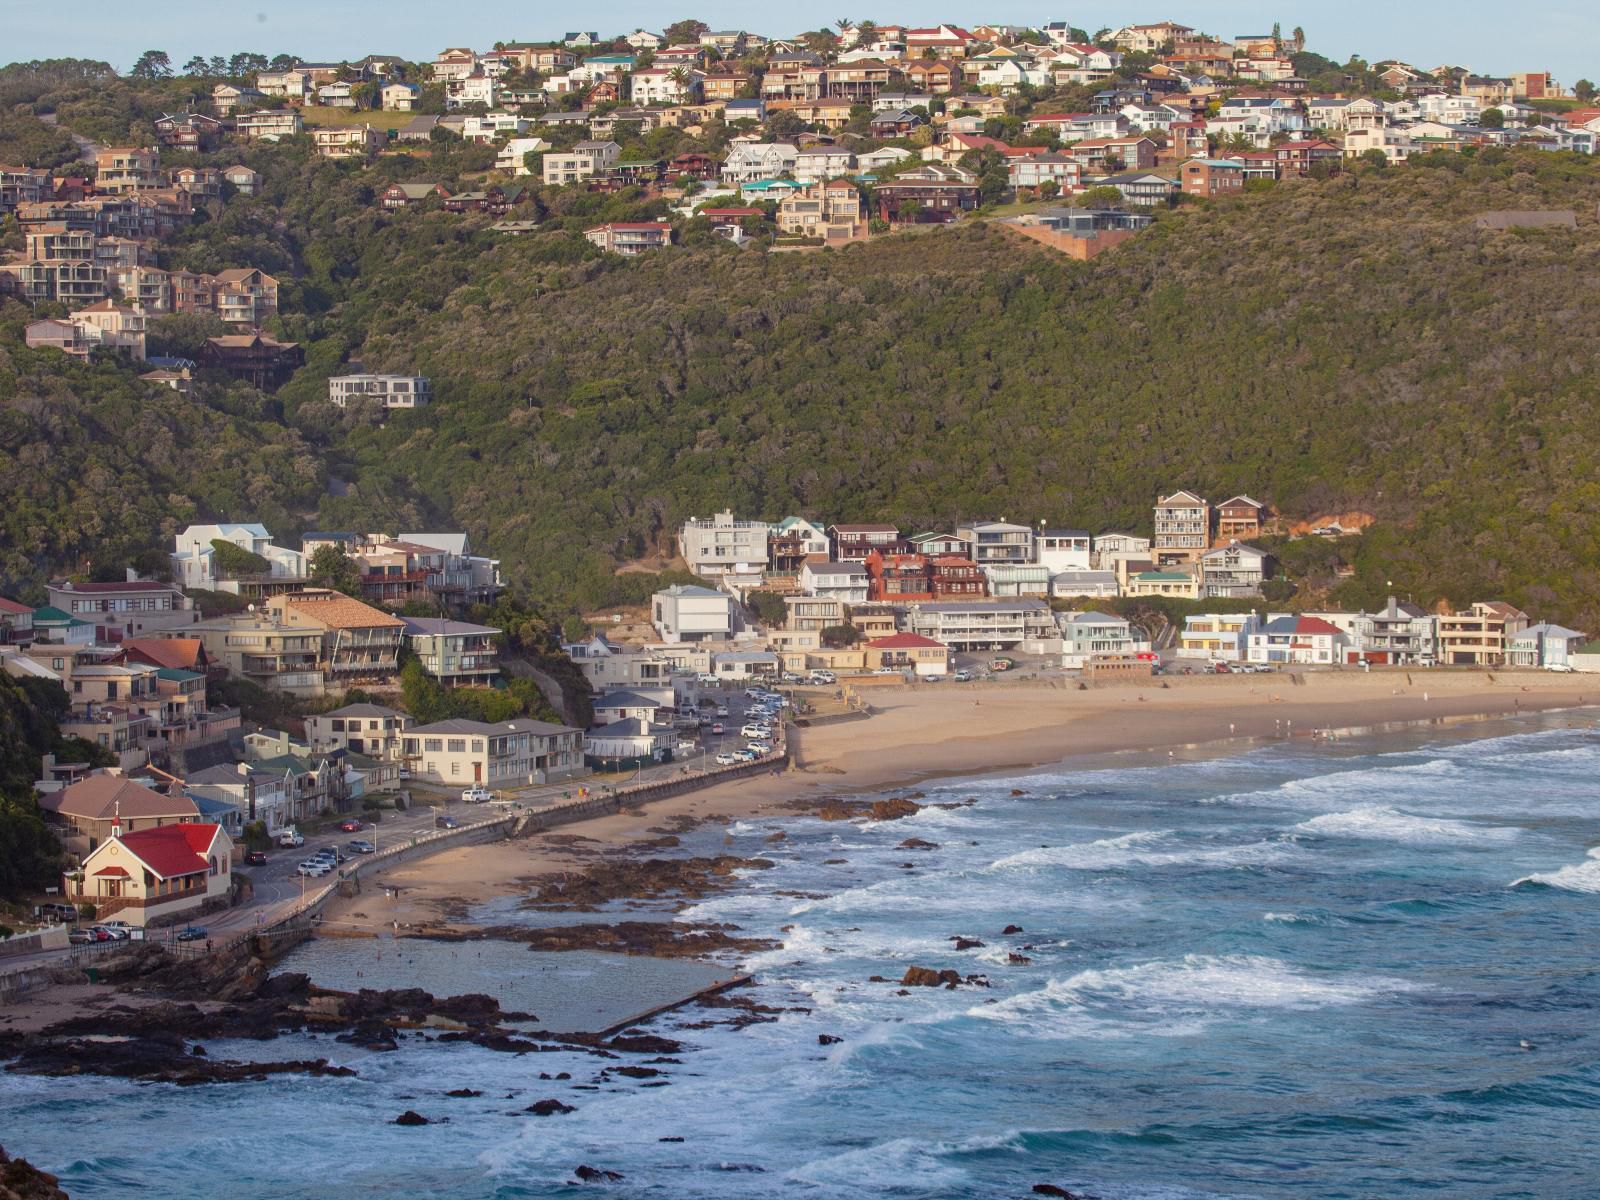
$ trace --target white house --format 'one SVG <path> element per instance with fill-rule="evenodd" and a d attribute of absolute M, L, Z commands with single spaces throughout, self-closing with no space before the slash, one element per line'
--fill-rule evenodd
<path fill-rule="evenodd" d="M 1257 630 L 1247 635 L 1247 660 L 1256 663 L 1322 665 L 1342 662 L 1350 639 L 1343 631 L 1327 621 L 1315 617 L 1283 615 L 1273 617 Z"/>
<path fill-rule="evenodd" d="M 796 181 L 803 184 L 821 182 L 849 174 L 855 167 L 855 157 L 847 148 L 819 146 L 799 152 L 796 156 L 793 167 L 793 174 Z"/>
<path fill-rule="evenodd" d="M 1517 666 L 1572 668 L 1573 651 L 1587 640 L 1584 634 L 1558 625 L 1542 623 L 1507 636 L 1507 664 Z"/>
<path fill-rule="evenodd" d="M 597 766 L 616 765 L 616 760 L 644 760 L 665 761 L 670 757 L 675 735 L 671 725 L 655 725 L 644 719 L 630 718 L 616 721 L 590 730 L 586 738 L 586 747 L 589 760 Z"/>
<path fill-rule="evenodd" d="M 491 75 L 480 73 L 447 83 L 446 107 L 452 109 L 471 104 L 481 104 L 488 108 L 494 108 L 498 99 L 498 80 Z"/>
<path fill-rule="evenodd" d="M 462 136 L 465 140 L 486 143 L 503 136 L 519 136 L 525 134 L 531 126 L 530 120 L 517 114 L 501 111 L 495 111 L 477 115 L 468 115 L 463 119 Z"/>
<path fill-rule="evenodd" d="M 706 75 L 702 72 L 686 68 L 662 67 L 634 71 L 630 77 L 630 100 L 637 105 L 692 103 L 699 95 Z"/>
<path fill-rule="evenodd" d="M 886 146 L 857 156 L 856 160 L 857 168 L 864 172 L 870 172 L 890 167 L 912 156 L 912 152 L 902 147 Z"/>
<path fill-rule="evenodd" d="M 1233 540 L 1226 546 L 1216 548 L 1201 554 L 1202 596 L 1209 598 L 1252 598 L 1261 595 L 1261 584 L 1265 580 L 1269 555 L 1257 548 Z"/>
<path fill-rule="evenodd" d="M 723 679 L 740 681 L 758 677 L 771 677 L 777 674 L 780 666 L 777 654 L 769 651 L 718 652 L 712 656 L 712 673 Z"/>
<path fill-rule="evenodd" d="M 550 150 L 550 144 L 543 139 L 536 137 L 512 137 L 500 148 L 495 165 L 497 170 L 508 171 L 517 176 L 533 175 L 534 169 L 527 165 L 526 156 L 531 153 L 542 153 Z"/>
<path fill-rule="evenodd" d="M 1113 598 L 1121 594 L 1115 571 L 1089 570 L 1073 570 L 1060 572 L 1053 576 L 1051 582 L 1051 596 L 1067 598 L 1081 597 L 1096 598 Z"/>
<path fill-rule="evenodd" d="M 798 542 L 800 552 L 807 557 L 815 555 L 827 556 L 829 552 L 829 544 L 826 532 L 823 528 L 804 518 L 790 516 L 784 518 L 772 527 L 771 534 L 772 538 L 792 539 Z"/>
<path fill-rule="evenodd" d="M 652 598 L 652 622 L 665 642 L 674 643 L 725 639 L 731 636 L 735 627 L 734 600 L 726 593 L 694 585 L 674 585 L 655 594 Z"/>
<path fill-rule="evenodd" d="M 731 511 L 726 509 L 710 518 L 689 517 L 678 532 L 678 549 L 691 572 L 702 577 L 720 575 L 746 568 L 763 568 L 768 560 L 768 545 L 772 527 L 766 522 L 735 517 Z"/>
<path fill-rule="evenodd" d="M 657 709 L 664 706 L 659 697 L 631 691 L 614 691 L 597 698 L 592 701 L 593 725 L 603 725 L 622 720 L 637 719 L 649 722 L 654 720 Z"/>
<path fill-rule="evenodd" d="M 74 902 L 94 904 L 98 914 L 111 915 L 134 926 L 145 926 L 158 919 L 170 921 L 227 905 L 231 890 L 232 841 L 221 826 L 213 823 L 187 823 L 127 832 L 116 831 L 85 858 L 80 872 L 69 880 L 66 895 Z"/>
<path fill-rule="evenodd" d="M 722 167 L 723 181 L 740 184 L 775 179 L 784 174 L 793 174 L 799 152 L 795 146 L 785 143 L 734 142 Z"/>
<path fill-rule="evenodd" d="M 214 542 L 224 541 L 267 560 L 268 569 L 265 573 L 277 578 L 304 579 L 307 573 L 306 556 L 302 551 L 276 546 L 266 528 L 259 523 L 191 525 L 175 536 L 174 550 L 170 556 L 174 576 L 184 588 L 238 592 L 238 581 L 218 571 Z"/>
<path fill-rule="evenodd" d="M 1372 150 L 1380 150 L 1390 163 L 1405 161 L 1411 156 L 1415 149 L 1412 139 L 1408 132 L 1399 129 L 1378 127 L 1365 129 L 1353 129 L 1346 133 L 1344 144 L 1344 153 L 1346 158 L 1358 158 Z"/>
<path fill-rule="evenodd" d="M 869 589 L 869 573 L 861 561 L 841 562 L 806 560 L 799 571 L 799 586 L 805 595 L 839 600 L 847 604 L 866 603 Z"/>
<path fill-rule="evenodd" d="M 1072 571 L 1087 571 L 1091 569 L 1092 535 L 1086 530 L 1041 528 L 1036 541 L 1036 560 L 1053 573 Z"/>
<path fill-rule="evenodd" d="M 403 83 L 391 83 L 380 89 L 380 102 L 383 109 L 391 111 L 413 111 L 420 92 L 415 85 Z"/>
<path fill-rule="evenodd" d="M 1038 600 L 1013 600 L 1009 601 L 937 602 L 919 604 L 909 614 L 910 630 L 931 637 L 955 650 L 987 650 L 1011 648 L 1026 640 L 1056 637 L 1058 630 L 1048 606 Z"/>

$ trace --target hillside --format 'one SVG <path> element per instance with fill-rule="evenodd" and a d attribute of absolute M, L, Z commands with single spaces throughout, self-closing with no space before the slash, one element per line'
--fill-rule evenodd
<path fill-rule="evenodd" d="M 476 218 L 375 212 L 372 180 L 283 151 L 252 161 L 269 174 L 263 195 L 195 228 L 171 258 L 198 268 L 245 260 L 294 276 L 279 333 L 307 342 L 309 367 L 271 401 L 238 387 L 198 404 L 159 394 L 111 368 L 60 370 L 18 351 L 0 385 L 7 467 L 0 497 L 9 581 L 80 561 L 106 528 L 119 555 L 197 513 L 339 528 L 459 524 L 496 551 L 512 579 L 564 608 L 620 601 L 649 586 L 649 576 L 614 576 L 615 565 L 667 550 L 678 521 L 729 505 L 741 513 L 935 525 L 974 515 L 1146 530 L 1154 496 L 1182 485 L 1219 498 L 1246 490 L 1296 520 L 1351 510 L 1375 515 L 1337 600 L 1371 604 L 1390 581 L 1423 601 L 1502 597 L 1578 627 L 1600 627 L 1600 468 L 1588 448 L 1598 383 L 1585 332 L 1596 326 L 1599 172 L 1585 159 L 1536 153 L 1434 156 L 1430 164 L 1290 183 L 1217 205 L 1178 209 L 1117 253 L 1079 265 L 984 225 L 880 240 L 842 252 L 771 256 L 701 240 L 636 261 L 604 260 L 570 230 L 647 211 L 637 199 L 563 194 L 549 234 L 497 239 Z M 350 356 L 377 370 L 416 370 L 434 378 L 435 406 L 389 419 L 329 406 L 322 381 Z M 1479 233 L 1470 217 L 1487 209 L 1577 208 L 1578 231 Z M 383 163 L 386 175 L 472 169 L 467 160 Z M 354 485 L 347 496 L 318 498 L 325 471 Z M 67 520 L 35 515 L 57 494 L 68 497 Z"/>
<path fill-rule="evenodd" d="M 1388 581 L 1428 599 L 1501 595 L 1572 622 L 1600 624 L 1596 530 L 1600 477 L 1586 437 L 1596 418 L 1596 369 L 1580 348 L 1600 309 L 1591 281 L 1600 250 L 1593 214 L 1600 180 L 1588 162 L 1536 157 L 1293 183 L 1208 210 L 1181 210 L 1137 242 L 1090 264 L 1069 263 L 984 226 L 886 240 L 842 253 L 790 257 L 679 249 L 642 261 L 541 265 L 539 240 L 483 249 L 466 281 L 419 309 L 368 310 L 367 362 L 432 374 L 441 402 L 425 417 L 350 432 L 343 444 L 366 499 L 334 506 L 343 523 L 401 505 L 448 514 L 486 535 L 518 578 L 563 595 L 587 596 L 612 564 L 665 545 L 679 519 L 727 505 L 745 513 L 935 524 L 978 513 L 1106 528 L 1146 526 L 1156 493 L 1187 485 L 1217 498 L 1246 490 L 1295 518 L 1355 508 L 1376 514 L 1345 600 L 1373 600 Z M 1485 234 L 1469 221 L 1480 210 L 1559 206 L 1583 210 L 1578 232 Z"/>

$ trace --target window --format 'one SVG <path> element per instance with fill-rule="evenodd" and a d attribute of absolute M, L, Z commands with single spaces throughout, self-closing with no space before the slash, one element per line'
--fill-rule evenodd
<path fill-rule="evenodd" d="M 467 752 L 467 743 L 466 739 L 453 739 L 448 739 L 448 752 L 452 754 L 463 754 Z"/>
<path fill-rule="evenodd" d="M 431 753 L 439 753 L 444 751 L 444 739 L 436 738 L 425 738 L 425 751 Z"/>

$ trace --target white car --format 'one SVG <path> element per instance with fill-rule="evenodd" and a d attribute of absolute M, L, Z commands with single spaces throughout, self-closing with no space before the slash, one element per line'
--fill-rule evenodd
<path fill-rule="evenodd" d="M 699 746 L 694 742 L 690 741 L 688 742 L 679 742 L 675 748 L 675 754 L 680 756 L 693 755 L 699 752 Z"/>
<path fill-rule="evenodd" d="M 464 790 L 461 795 L 461 800 L 466 803 L 487 803 L 493 798 L 491 792 L 486 788 L 480 785 L 475 785 Z"/>
<path fill-rule="evenodd" d="M 745 749 L 757 755 L 764 755 L 772 752 L 773 748 L 770 743 L 762 740 L 752 740 L 746 744 Z"/>
<path fill-rule="evenodd" d="M 835 673 L 829 670 L 815 670 L 810 673 L 809 679 L 811 683 L 829 685 L 836 683 L 837 679 Z"/>
<path fill-rule="evenodd" d="M 699 673 L 696 678 L 698 684 L 705 686 L 716 686 L 719 682 L 717 675 L 707 673 Z"/>
<path fill-rule="evenodd" d="M 332 868 L 325 860 L 315 859 L 300 863 L 297 868 L 297 873 L 303 876 L 318 878 L 330 872 Z"/>
<path fill-rule="evenodd" d="M 716 765 L 734 765 L 744 760 L 734 753 L 728 752 L 718 754 L 715 758 Z"/>
<path fill-rule="evenodd" d="M 1545 670 L 1558 673 L 1576 673 L 1576 669 L 1571 664 L 1565 663 L 1553 663 L 1545 665 Z"/>
<path fill-rule="evenodd" d="M 715 713 L 716 717 L 720 719 L 727 719 L 729 716 L 729 710 L 725 703 L 717 706 Z"/>
<path fill-rule="evenodd" d="M 747 724 L 740 729 L 740 735 L 749 738 L 764 738 L 770 736 L 770 731 L 769 727 L 763 724 Z"/>

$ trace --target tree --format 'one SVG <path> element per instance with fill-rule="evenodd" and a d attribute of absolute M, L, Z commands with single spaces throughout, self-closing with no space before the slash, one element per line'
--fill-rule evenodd
<path fill-rule="evenodd" d="M 170 57 L 164 50 L 145 50 L 136 61 L 130 71 L 130 77 L 151 80 L 171 77 L 172 73 Z"/>
<path fill-rule="evenodd" d="M 1125 199 L 1123 193 L 1116 187 L 1107 185 L 1088 188 L 1073 198 L 1073 206 L 1088 209 L 1123 207 Z"/>
<path fill-rule="evenodd" d="M 228 539 L 212 539 L 213 559 L 217 575 L 221 578 L 237 579 L 241 577 L 271 574 L 271 564 L 265 557 L 243 548 Z"/>
<path fill-rule="evenodd" d="M 195 55 L 184 64 L 183 74 L 188 77 L 195 78 L 204 77 L 207 73 L 208 68 L 207 61 L 203 56 Z"/>
<path fill-rule="evenodd" d="M 1479 123 L 1482 128 L 1491 129 L 1500 129 L 1504 127 L 1505 120 L 1504 113 L 1499 108 L 1488 108 L 1480 112 Z"/>
<path fill-rule="evenodd" d="M 691 44 L 698 43 L 700 37 L 710 29 L 709 25 L 701 21 L 693 19 L 684 19 L 667 26 L 663 35 L 668 45 Z"/>
<path fill-rule="evenodd" d="M 1573 87 L 1574 98 L 1586 103 L 1594 99 L 1596 92 L 1596 85 L 1586 77 L 1576 81 Z"/>
<path fill-rule="evenodd" d="M 861 631 L 851 624 L 825 627 L 821 632 L 821 638 L 825 646 L 836 649 L 849 647 L 859 641 L 862 636 Z"/>
<path fill-rule="evenodd" d="M 1374 147 L 1366 151 L 1360 156 L 1362 160 L 1375 168 L 1381 169 L 1388 167 L 1388 158 L 1382 149 Z"/>
<path fill-rule="evenodd" d="M 311 582 L 318 586 L 332 589 L 359 599 L 362 594 L 359 566 L 338 545 L 327 544 L 318 547 L 313 553 L 309 568 Z"/>

